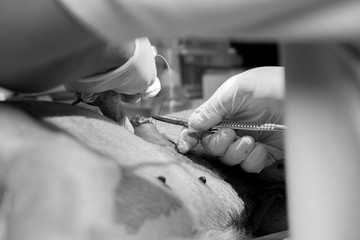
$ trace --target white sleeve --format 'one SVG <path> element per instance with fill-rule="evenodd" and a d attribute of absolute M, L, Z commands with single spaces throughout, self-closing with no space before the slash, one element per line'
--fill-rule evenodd
<path fill-rule="evenodd" d="M 317 38 L 348 38 L 359 37 L 358 24 L 360 20 L 360 0 L 303 0 L 299 1 L 279 0 L 224 0 L 218 1 L 198 0 L 79 0 L 57 0 L 77 18 L 91 29 L 104 38 L 113 43 L 144 36 L 153 37 L 205 36 L 224 37 L 230 37 L 257 40 L 299 40 Z"/>

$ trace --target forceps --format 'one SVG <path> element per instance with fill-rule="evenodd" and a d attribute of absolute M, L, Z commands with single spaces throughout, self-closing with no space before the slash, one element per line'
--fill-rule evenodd
<path fill-rule="evenodd" d="M 261 131 L 282 131 L 287 129 L 287 127 L 283 125 L 271 123 L 256 123 L 246 122 L 226 121 L 226 120 L 219 123 L 215 126 L 210 129 L 210 131 L 215 131 L 219 129 L 220 128 L 230 128 L 236 130 L 240 130 Z M 188 120 L 186 119 L 168 116 L 155 115 L 151 118 L 161 121 L 177 125 L 188 127 Z"/>

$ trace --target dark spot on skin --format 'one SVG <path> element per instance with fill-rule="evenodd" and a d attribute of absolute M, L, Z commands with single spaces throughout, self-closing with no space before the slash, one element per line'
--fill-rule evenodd
<path fill-rule="evenodd" d="M 248 154 L 248 151 L 245 151 L 245 154 Z"/>
<path fill-rule="evenodd" d="M 201 176 L 200 178 L 199 176 L 199 180 L 204 184 L 206 184 L 206 177 L 205 176 Z"/>
<path fill-rule="evenodd" d="M 158 179 L 164 184 L 166 184 L 166 178 L 162 176 L 159 176 Z"/>

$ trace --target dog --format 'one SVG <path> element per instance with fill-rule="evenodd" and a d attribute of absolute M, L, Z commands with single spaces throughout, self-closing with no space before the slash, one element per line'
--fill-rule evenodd
<path fill-rule="evenodd" d="M 98 113 L 79 107 L 61 103 L 33 101 L 9 101 L 0 104 L 0 136 L 1 192 L 0 239 L 14 240 L 73 239 L 71 240 L 119 239 L 246 239 L 253 236 L 259 236 L 287 229 L 285 184 L 283 176 L 284 169 L 283 162 L 268 167 L 259 174 L 247 174 L 239 167 L 227 167 L 198 148 L 185 156 L 177 152 L 174 138 L 177 130 L 174 126 L 163 124 L 154 125 L 151 119 L 136 116 L 132 121 L 135 134 L 128 131 L 116 122 Z M 168 133 L 158 133 L 157 128 Z"/>

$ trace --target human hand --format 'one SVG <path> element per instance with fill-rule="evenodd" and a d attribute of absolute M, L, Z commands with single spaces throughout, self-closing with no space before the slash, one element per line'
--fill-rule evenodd
<path fill-rule="evenodd" d="M 239 121 L 261 123 L 276 123 L 281 124 L 283 121 L 284 75 L 282 67 L 259 67 L 234 76 L 229 79 L 204 103 L 191 114 L 189 121 L 189 128 L 183 129 L 178 142 L 177 146 L 180 152 L 185 153 L 195 147 L 200 139 L 203 146 L 206 151 L 214 156 L 218 156 L 223 163 L 231 166 L 240 164 L 243 169 L 248 172 L 259 172 L 265 167 L 270 165 L 276 161 L 284 158 L 283 133 L 277 132 L 233 130 L 228 128 L 219 129 L 216 133 L 210 133 L 204 132 L 223 120 Z"/>
<path fill-rule="evenodd" d="M 84 102 L 89 103 L 94 102 L 97 96 L 102 93 L 108 91 L 113 91 L 119 94 L 124 95 L 123 99 L 127 102 L 131 102 L 132 103 L 155 96 L 161 89 L 160 80 L 156 77 L 157 73 L 155 63 L 155 59 L 156 53 L 147 38 L 139 38 L 135 40 L 135 49 L 133 55 L 120 67 L 112 71 L 90 77 L 84 78 L 65 84 L 65 86 L 68 91 L 75 92 Z M 127 48 L 127 43 L 123 45 Z"/>

